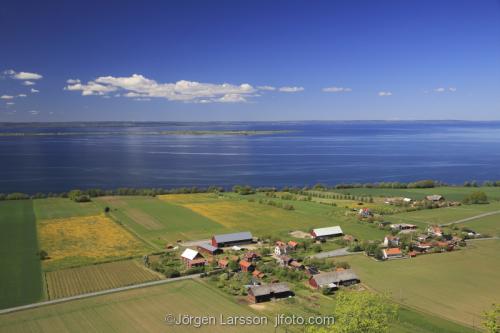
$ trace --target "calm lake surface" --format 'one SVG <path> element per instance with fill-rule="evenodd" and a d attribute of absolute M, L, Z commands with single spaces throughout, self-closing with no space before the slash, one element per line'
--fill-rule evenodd
<path fill-rule="evenodd" d="M 166 187 L 248 184 L 256 186 L 312 185 L 318 182 L 333 184 L 344 182 L 407 181 L 433 179 L 459 184 L 466 180 L 500 180 L 500 122 L 265 122 L 261 123 L 215 123 L 193 124 L 155 123 L 115 126 L 117 125 L 55 126 L 2 125 L 0 132 L 93 132 L 71 136 L 44 136 L 0 137 L 0 192 L 60 192 L 75 188 Z M 145 135 L 125 134 L 136 131 L 158 131 L 163 130 L 293 130 L 288 133 L 249 136 L 233 135 Z M 124 134 L 107 135 L 106 132 L 119 132 Z"/>

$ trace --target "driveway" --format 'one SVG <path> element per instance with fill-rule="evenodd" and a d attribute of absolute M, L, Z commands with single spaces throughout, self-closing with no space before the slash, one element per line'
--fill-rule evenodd
<path fill-rule="evenodd" d="M 321 259 L 335 257 L 345 256 L 349 255 L 353 255 L 362 253 L 364 252 L 347 252 L 348 248 L 346 247 L 344 248 L 338 249 L 330 251 L 322 252 L 319 253 L 311 256 L 311 258 Z"/>

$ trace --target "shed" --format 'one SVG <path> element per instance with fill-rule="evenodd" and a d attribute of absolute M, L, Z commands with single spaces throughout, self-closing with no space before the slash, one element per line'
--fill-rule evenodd
<path fill-rule="evenodd" d="M 202 243 L 204 244 L 199 244 L 197 247 L 197 249 L 201 252 L 212 255 L 215 255 L 219 254 L 223 252 L 222 249 L 215 247 L 208 243 Z"/>
<path fill-rule="evenodd" d="M 199 266 L 205 266 L 207 262 L 203 256 L 197 251 L 189 248 L 186 248 L 181 255 L 181 259 L 188 268 Z"/>
<path fill-rule="evenodd" d="M 309 284 L 313 287 L 317 289 L 321 288 L 338 289 L 338 285 L 346 286 L 356 284 L 360 282 L 360 280 L 356 274 L 350 269 L 347 269 L 339 271 L 329 272 L 312 275 L 309 279 Z"/>

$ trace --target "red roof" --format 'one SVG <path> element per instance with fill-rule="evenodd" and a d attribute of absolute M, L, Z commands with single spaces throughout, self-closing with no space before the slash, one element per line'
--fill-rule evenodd
<path fill-rule="evenodd" d="M 223 266 L 227 266 L 228 264 L 228 260 L 222 259 L 221 258 L 218 262 L 219 265 Z"/>
<path fill-rule="evenodd" d="M 288 245 L 292 247 L 296 247 L 298 244 L 298 243 L 294 241 L 290 241 L 289 240 Z"/>
<path fill-rule="evenodd" d="M 401 250 L 398 248 L 388 248 L 390 249 L 386 249 L 385 252 L 388 255 L 396 255 L 401 254 Z"/>
<path fill-rule="evenodd" d="M 250 263 L 250 262 L 242 260 L 242 261 L 239 262 L 240 266 L 248 268 L 249 267 L 253 265 Z"/>
<path fill-rule="evenodd" d="M 285 246 L 285 243 L 281 241 L 276 241 L 276 245 L 281 247 Z"/>

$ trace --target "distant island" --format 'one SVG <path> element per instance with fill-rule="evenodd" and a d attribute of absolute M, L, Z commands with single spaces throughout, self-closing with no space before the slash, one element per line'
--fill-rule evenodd
<path fill-rule="evenodd" d="M 295 131 L 289 130 L 166 130 L 164 131 L 98 131 L 86 132 L 86 131 L 70 132 L 0 132 L 0 137 L 31 136 L 71 136 L 94 135 L 239 135 L 243 136 L 264 135 L 268 135 L 289 133 Z"/>

